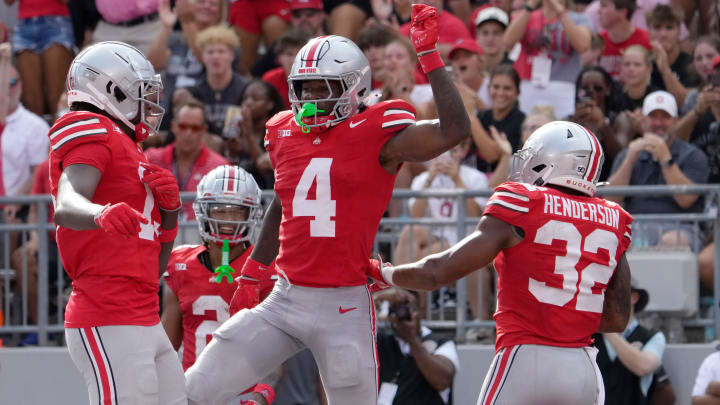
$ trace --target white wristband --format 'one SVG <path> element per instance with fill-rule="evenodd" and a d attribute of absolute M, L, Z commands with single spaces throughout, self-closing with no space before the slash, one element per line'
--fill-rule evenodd
<path fill-rule="evenodd" d="M 393 275 L 395 271 L 395 268 L 391 266 L 383 266 L 381 269 L 381 273 L 385 282 L 390 285 L 395 285 L 393 282 Z"/>
<path fill-rule="evenodd" d="M 98 222 L 98 220 L 103 213 L 110 205 L 110 203 L 103 205 L 101 209 L 101 210 L 97 212 L 94 216 L 94 221 L 97 226 L 100 227 L 100 225 Z"/>

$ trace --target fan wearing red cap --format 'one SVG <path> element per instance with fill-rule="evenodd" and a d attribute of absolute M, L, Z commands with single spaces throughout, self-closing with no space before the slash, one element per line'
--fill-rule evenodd
<path fill-rule="evenodd" d="M 471 39 L 462 38 L 457 40 L 449 52 L 448 57 L 452 67 L 454 75 L 464 84 L 474 91 L 484 105 L 483 107 L 490 105 L 489 90 L 489 79 L 485 73 L 484 61 L 482 57 L 484 53 L 483 50 L 476 41 Z"/>
<path fill-rule="evenodd" d="M 290 14 L 292 27 L 306 32 L 312 36 L 319 36 L 324 34 L 324 28 L 325 14 L 323 10 L 323 4 L 321 0 L 288 0 L 288 7 Z"/>

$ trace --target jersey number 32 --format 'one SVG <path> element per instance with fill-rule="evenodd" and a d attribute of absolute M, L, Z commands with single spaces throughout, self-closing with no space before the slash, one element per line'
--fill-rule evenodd
<path fill-rule="evenodd" d="M 538 229 L 534 241 L 539 244 L 550 245 L 556 240 L 567 241 L 566 254 L 555 258 L 554 269 L 554 274 L 560 275 L 563 279 L 562 288 L 552 287 L 545 282 L 530 278 L 529 285 L 530 292 L 541 302 L 564 307 L 577 294 L 575 310 L 602 313 L 604 298 L 603 292 L 593 293 L 592 289 L 598 283 L 607 285 L 616 266 L 616 261 L 615 257 L 619 241 L 617 235 L 604 229 L 596 229 L 583 238 L 575 225 L 571 223 L 557 220 L 551 220 Z M 576 266 L 585 253 L 597 254 L 600 247 L 609 252 L 609 259 L 607 264 L 591 263 L 581 271 L 576 270 Z"/>

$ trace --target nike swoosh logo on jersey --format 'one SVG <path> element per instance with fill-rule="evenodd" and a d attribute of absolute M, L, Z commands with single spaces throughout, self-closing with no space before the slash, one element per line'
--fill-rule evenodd
<path fill-rule="evenodd" d="M 349 127 L 352 128 L 353 128 L 359 125 L 367 120 L 368 119 L 363 119 L 357 122 L 352 122 L 352 120 L 349 124 Z"/>
<path fill-rule="evenodd" d="M 357 309 L 357 307 L 354 307 L 343 309 L 341 305 L 339 308 L 339 312 L 340 314 L 344 314 L 353 310 Z"/>

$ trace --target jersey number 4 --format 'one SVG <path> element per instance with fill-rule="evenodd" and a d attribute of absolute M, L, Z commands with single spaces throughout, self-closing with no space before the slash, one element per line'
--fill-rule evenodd
<path fill-rule="evenodd" d="M 539 244 L 550 245 L 556 240 L 567 241 L 566 254 L 555 258 L 554 273 L 560 275 L 563 280 L 562 288 L 553 287 L 544 282 L 530 278 L 529 285 L 530 292 L 541 302 L 559 306 L 564 306 L 577 295 L 577 299 L 575 308 L 580 311 L 603 313 L 604 292 L 593 293 L 592 289 L 598 283 L 607 285 L 616 266 L 616 261 L 615 257 L 619 241 L 617 235 L 606 230 L 600 229 L 595 230 L 583 238 L 575 225 L 563 221 L 551 220 L 538 229 L 534 242 Z M 596 263 L 591 263 L 581 271 L 577 271 L 575 267 L 585 253 L 597 254 L 600 247 L 606 249 L 610 255 L 607 265 Z"/>
<path fill-rule="evenodd" d="M 333 159 L 331 158 L 313 158 L 305 169 L 296 187 L 292 203 L 292 212 L 295 217 L 305 216 L 314 217 L 310 222 L 310 237 L 335 237 L 335 221 L 330 218 L 336 216 L 336 201 L 331 199 L 330 169 Z M 314 200 L 308 199 L 308 193 L 314 182 L 316 184 Z"/>

